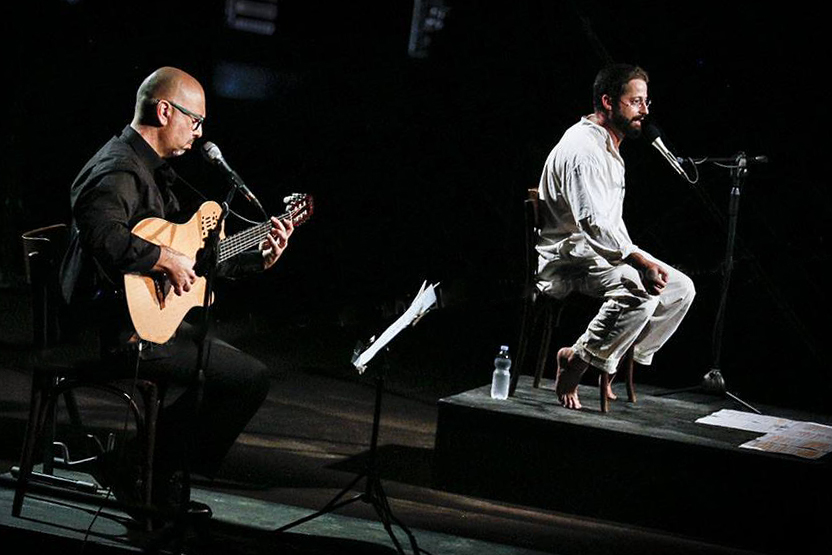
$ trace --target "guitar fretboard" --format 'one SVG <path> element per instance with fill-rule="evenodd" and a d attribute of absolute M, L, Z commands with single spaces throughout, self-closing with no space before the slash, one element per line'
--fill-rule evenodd
<path fill-rule="evenodd" d="M 269 234 L 272 227 L 271 221 L 266 221 L 252 227 L 220 240 L 218 246 L 217 263 L 221 263 L 247 250 L 260 244 Z M 292 195 L 296 201 L 287 212 L 277 217 L 278 220 L 290 219 L 295 226 L 299 225 L 309 218 L 312 212 L 312 198 L 307 195 L 300 203 L 298 198 L 303 195 Z"/>
<path fill-rule="evenodd" d="M 221 240 L 219 244 L 218 263 L 221 263 L 257 245 L 267 237 L 272 226 L 270 221 L 266 221 L 256 226 L 252 227 Z"/>

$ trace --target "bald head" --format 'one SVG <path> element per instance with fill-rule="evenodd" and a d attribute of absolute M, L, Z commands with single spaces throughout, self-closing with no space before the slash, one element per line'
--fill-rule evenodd
<path fill-rule="evenodd" d="M 156 115 L 156 100 L 163 99 L 170 99 L 176 102 L 182 102 L 199 97 L 204 98 L 204 91 L 202 86 L 194 77 L 182 70 L 172 67 L 162 67 L 150 74 L 142 83 L 137 91 L 134 118 L 134 124 L 155 126 L 159 124 Z"/>
<path fill-rule="evenodd" d="M 155 71 L 144 80 L 137 91 L 135 111 L 131 125 L 163 159 L 181 155 L 191 148 L 194 141 L 202 136 L 202 124 L 205 118 L 205 93 L 202 86 L 194 77 L 179 69 L 171 67 L 163 67 Z"/>

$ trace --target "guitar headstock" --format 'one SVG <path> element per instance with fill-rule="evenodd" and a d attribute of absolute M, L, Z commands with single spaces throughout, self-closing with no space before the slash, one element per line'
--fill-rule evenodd
<path fill-rule="evenodd" d="M 295 227 L 308 220 L 313 213 L 314 207 L 313 197 L 307 194 L 293 193 L 282 199 L 286 205 L 286 217 L 290 219 Z"/>

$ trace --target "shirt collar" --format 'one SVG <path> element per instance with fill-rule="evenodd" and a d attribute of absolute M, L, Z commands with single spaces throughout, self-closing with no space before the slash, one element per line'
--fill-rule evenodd
<path fill-rule="evenodd" d="M 131 147 L 140 159 L 157 178 L 157 181 L 166 186 L 170 185 L 177 179 L 177 175 L 174 170 L 167 161 L 160 157 L 144 138 L 131 126 L 127 125 L 123 130 L 120 137 L 123 141 Z"/>
<path fill-rule="evenodd" d="M 611 134 L 606 128 L 596 123 L 589 119 L 589 116 L 584 116 L 580 119 L 582 124 L 593 129 L 598 133 L 599 133 L 605 144 L 607 151 L 615 157 L 623 162 L 619 149 L 616 148 Z"/>

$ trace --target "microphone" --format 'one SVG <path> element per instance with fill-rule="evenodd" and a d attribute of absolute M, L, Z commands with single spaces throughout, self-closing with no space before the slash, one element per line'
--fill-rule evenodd
<path fill-rule="evenodd" d="M 237 189 L 251 202 L 256 206 L 265 214 L 264 210 L 258 199 L 254 195 L 248 188 L 237 173 L 231 168 L 225 160 L 218 146 L 207 140 L 202 146 L 202 153 L 204 158 L 209 162 L 219 167 L 226 175 Z"/>
<path fill-rule="evenodd" d="M 662 155 L 671 165 L 679 175 L 685 176 L 686 175 L 681 165 L 681 160 L 675 157 L 664 144 L 661 138 L 661 134 L 657 126 L 650 122 L 645 122 L 643 126 L 643 135 Z"/>

